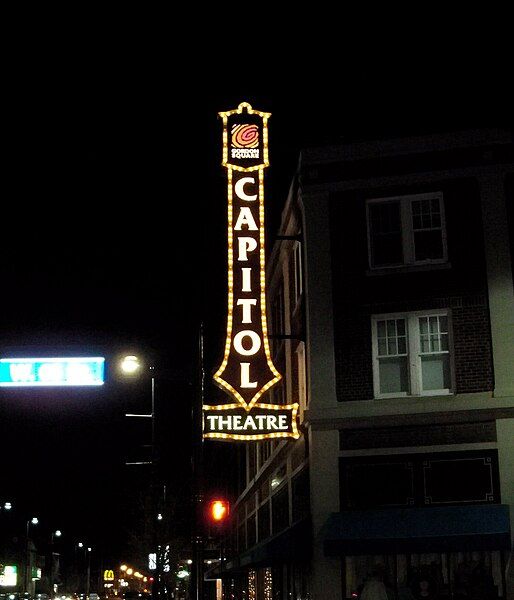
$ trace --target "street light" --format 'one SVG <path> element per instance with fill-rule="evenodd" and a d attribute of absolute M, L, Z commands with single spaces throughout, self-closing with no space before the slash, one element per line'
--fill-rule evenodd
<path fill-rule="evenodd" d="M 0 505 L 0 515 L 6 514 L 11 512 L 13 507 L 11 502 L 9 501 L 3 501 Z"/>
<path fill-rule="evenodd" d="M 194 508 L 192 545 L 193 559 L 191 574 L 191 600 L 201 600 L 203 596 L 204 543 L 205 539 L 203 505 L 204 497 L 203 464 L 204 460 L 203 453 L 203 406 L 205 386 L 204 351 L 204 344 L 203 323 L 200 323 L 198 341 L 197 385 L 195 397 L 192 404 L 192 425 L 193 451 L 192 455 L 193 499 Z"/>
<path fill-rule="evenodd" d="M 51 536 L 50 559 L 50 567 L 49 582 L 50 592 L 52 595 L 55 593 L 54 586 L 54 551 L 53 553 L 54 540 L 57 536 L 57 538 L 61 537 L 62 533 L 59 529 L 51 532 Z"/>
<path fill-rule="evenodd" d="M 151 418 L 151 460 L 149 461 L 127 462 L 126 465 L 134 465 L 149 464 L 154 465 L 155 461 L 155 384 L 154 367 L 150 365 L 148 369 L 151 373 L 151 413 L 149 414 L 126 413 L 125 417 L 146 418 Z M 120 361 L 120 369 L 123 375 L 130 377 L 139 376 L 143 368 L 141 361 L 136 355 L 127 355 Z"/>
<path fill-rule="evenodd" d="M 40 522 L 36 516 L 26 521 L 26 558 L 25 581 L 25 588 L 27 593 L 31 594 L 30 575 L 31 561 L 31 557 L 29 541 L 29 533 L 30 525 L 36 525 Z"/>
<path fill-rule="evenodd" d="M 89 598 L 90 588 L 90 577 L 91 557 L 92 547 L 87 547 L 87 561 L 86 582 L 86 600 Z"/>
<path fill-rule="evenodd" d="M 142 418 L 147 418 L 151 419 L 151 456 L 149 461 L 144 461 L 126 462 L 125 465 L 151 465 L 151 485 L 153 506 L 152 507 L 152 514 L 156 513 L 157 503 L 155 487 L 156 487 L 156 470 L 155 466 L 156 460 L 155 444 L 156 440 L 155 421 L 155 370 L 153 366 L 149 366 L 148 370 L 150 374 L 151 392 L 151 411 L 149 414 L 129 413 L 125 413 L 125 417 Z M 119 366 L 122 374 L 128 377 L 138 377 L 144 369 L 143 364 L 139 357 L 134 355 L 129 355 L 122 358 Z M 162 561 L 156 523 L 154 521 L 153 526 L 153 542 L 156 547 L 156 576 L 155 585 L 152 585 L 152 593 L 155 599 L 160 593 L 160 589 L 161 569 Z M 161 521 L 163 516 L 160 512 L 157 516 L 157 521 Z"/>
<path fill-rule="evenodd" d="M 86 550 L 83 541 L 78 541 L 74 547 L 74 552 L 76 575 L 76 585 L 82 589 L 83 579 L 83 566 L 86 559 Z M 77 548 L 80 550 L 84 550 L 84 556 L 80 553 L 77 552 Z"/>

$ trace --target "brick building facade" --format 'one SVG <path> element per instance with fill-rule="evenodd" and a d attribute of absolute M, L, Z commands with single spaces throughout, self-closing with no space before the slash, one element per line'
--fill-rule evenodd
<path fill-rule="evenodd" d="M 481 592 L 484 598 L 507 598 L 512 585 L 511 537 L 514 508 L 514 306 L 507 195 L 513 196 L 514 148 L 511 131 L 479 130 L 303 149 L 283 214 L 281 232 L 268 263 L 268 300 L 275 362 L 283 374 L 283 383 L 270 391 L 274 402 L 299 401 L 302 436 L 298 441 L 253 443 L 243 447 L 244 464 L 222 573 L 227 598 L 339 600 L 357 597 L 369 576 L 382 578 L 396 598 L 406 597 L 425 577 L 441 598 Z"/>

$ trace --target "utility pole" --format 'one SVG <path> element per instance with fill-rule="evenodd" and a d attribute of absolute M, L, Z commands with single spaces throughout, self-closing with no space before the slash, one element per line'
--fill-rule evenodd
<path fill-rule="evenodd" d="M 151 470 L 150 475 L 150 488 L 151 496 L 150 500 L 151 520 L 150 518 L 152 543 L 155 551 L 155 575 L 152 587 L 152 596 L 154 600 L 158 600 L 161 591 L 162 569 L 162 553 L 161 549 L 162 541 L 162 536 L 160 530 L 160 520 L 162 520 L 162 515 L 158 510 L 159 506 L 157 484 L 158 477 L 156 466 L 157 461 L 156 442 L 156 433 L 155 370 L 155 366 L 149 366 L 148 370 L 150 374 L 151 392 L 151 410 L 150 414 L 126 413 L 125 417 L 144 418 L 151 419 L 151 442 L 150 447 L 151 453 L 150 460 L 137 461 L 124 463 L 127 465 L 150 465 Z M 122 362 L 122 371 L 129 375 L 136 374 L 141 367 L 138 356 L 126 356 Z"/>
<path fill-rule="evenodd" d="M 193 504 L 194 508 L 192 544 L 193 556 L 191 579 L 191 600 L 203 600 L 203 588 L 204 566 L 203 562 L 204 536 L 203 491 L 203 435 L 202 416 L 205 379 L 203 349 L 203 325 L 201 322 L 199 330 L 198 351 L 197 382 L 197 387 L 192 406 L 192 439 L 193 453 L 192 457 L 193 495 Z"/>
<path fill-rule="evenodd" d="M 85 593 L 86 597 L 85 600 L 89 600 L 90 588 L 90 582 L 91 560 L 91 555 L 92 549 L 91 547 L 87 547 L 87 559 L 86 580 L 86 589 Z"/>

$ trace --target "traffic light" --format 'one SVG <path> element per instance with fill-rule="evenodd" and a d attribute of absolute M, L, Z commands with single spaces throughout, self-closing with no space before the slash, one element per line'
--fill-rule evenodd
<path fill-rule="evenodd" d="M 221 525 L 225 523 L 229 515 L 230 509 L 229 502 L 225 499 L 216 498 L 209 501 L 208 506 L 208 517 L 209 523 L 216 525 Z"/>

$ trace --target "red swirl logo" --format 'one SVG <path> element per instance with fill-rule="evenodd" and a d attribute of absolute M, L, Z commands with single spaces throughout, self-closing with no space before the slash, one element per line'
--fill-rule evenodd
<path fill-rule="evenodd" d="M 232 137 L 232 146 L 238 148 L 257 148 L 259 143 L 259 134 L 258 125 L 242 124 L 232 126 L 231 139 Z"/>

